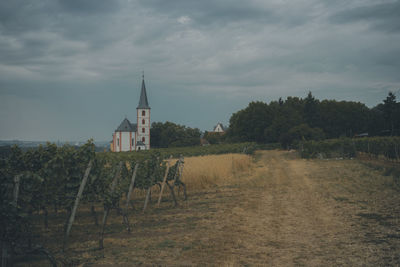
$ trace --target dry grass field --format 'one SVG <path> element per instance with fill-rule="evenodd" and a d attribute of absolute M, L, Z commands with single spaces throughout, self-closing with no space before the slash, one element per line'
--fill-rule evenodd
<path fill-rule="evenodd" d="M 299 159 L 295 152 L 275 151 L 257 152 L 255 159 L 242 155 L 227 155 L 186 158 L 183 179 L 188 188 L 189 200 L 185 203 L 180 195 L 179 207 L 173 207 L 169 194 L 165 193 L 165 197 L 160 208 L 156 208 L 154 196 L 149 209 L 143 215 L 140 210 L 144 199 L 136 195 L 137 208 L 129 215 L 134 230 L 127 234 L 122 223 L 122 218 L 113 212 L 106 231 L 103 251 L 95 250 L 99 228 L 93 227 L 87 211 L 81 211 L 72 230 L 71 243 L 65 255 L 57 254 L 58 259 L 68 259 L 68 263 L 78 266 L 209 266 L 373 266 L 400 266 L 400 191 L 393 183 L 393 178 L 370 168 L 356 160 L 309 160 Z M 50 247 L 55 250 L 57 246 L 57 237 L 45 236 Z M 24 261 L 21 265 L 35 264 L 34 261 Z"/>
<path fill-rule="evenodd" d="M 254 165 L 252 158 L 248 155 L 236 154 L 226 154 L 222 155 L 215 155 L 185 158 L 185 164 L 182 181 L 187 185 L 189 191 L 195 191 L 213 188 L 219 186 L 228 185 L 237 182 L 238 178 L 251 175 Z"/>

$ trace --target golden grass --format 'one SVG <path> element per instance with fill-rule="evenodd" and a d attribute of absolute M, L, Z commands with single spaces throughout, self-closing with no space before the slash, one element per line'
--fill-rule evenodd
<path fill-rule="evenodd" d="M 212 155 L 206 156 L 185 158 L 185 162 L 182 180 L 186 185 L 189 192 L 195 190 L 200 190 L 230 183 L 236 180 L 245 174 L 248 175 L 253 168 L 253 162 L 251 156 L 240 154 L 226 154 L 222 155 Z"/>

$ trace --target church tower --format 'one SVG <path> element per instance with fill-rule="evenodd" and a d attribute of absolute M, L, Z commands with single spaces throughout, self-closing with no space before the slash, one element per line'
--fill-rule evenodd
<path fill-rule="evenodd" d="M 136 143 L 136 150 L 146 150 L 150 149 L 150 126 L 151 128 L 150 119 L 150 107 L 148 103 L 147 94 L 145 85 L 144 76 L 143 74 L 142 84 L 139 103 L 137 107 L 137 120 Z"/>

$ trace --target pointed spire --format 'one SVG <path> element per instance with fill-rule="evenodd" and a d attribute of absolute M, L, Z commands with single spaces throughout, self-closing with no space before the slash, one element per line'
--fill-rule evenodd
<path fill-rule="evenodd" d="M 150 109 L 148 102 L 146 90 L 144 79 L 144 72 L 143 70 L 142 77 L 142 84 L 140 98 L 139 104 L 137 108 L 138 109 Z"/>

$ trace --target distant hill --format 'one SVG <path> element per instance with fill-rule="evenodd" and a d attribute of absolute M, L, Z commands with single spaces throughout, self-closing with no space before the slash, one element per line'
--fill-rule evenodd
<path fill-rule="evenodd" d="M 8 155 L 10 151 L 12 146 L 16 145 L 22 149 L 24 151 L 32 148 L 36 148 L 40 145 L 46 145 L 47 141 L 33 141 L 11 140 L 0 140 L 0 158 L 2 158 Z M 109 141 L 96 141 L 94 142 L 96 149 L 97 152 L 103 152 L 104 150 L 108 151 L 109 149 Z M 54 143 L 58 146 L 61 146 L 67 144 L 77 147 L 78 147 L 84 144 L 86 142 L 68 141 L 63 142 L 60 141 L 56 142 L 51 142 L 49 143 Z"/>

